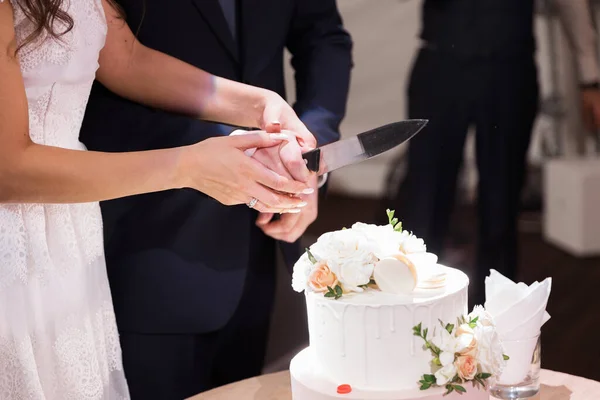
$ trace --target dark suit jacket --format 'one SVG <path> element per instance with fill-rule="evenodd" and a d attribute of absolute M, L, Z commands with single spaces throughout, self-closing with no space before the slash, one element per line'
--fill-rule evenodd
<path fill-rule="evenodd" d="M 249 262 L 249 245 L 254 235 L 263 235 L 253 226 L 257 214 L 245 206 L 225 207 L 201 193 L 191 190 L 172 190 L 121 199 L 102 203 L 108 271 L 118 323 L 122 331 L 150 333 L 176 333 L 205 332 L 221 328 L 230 318 L 240 299 Z M 292 53 L 297 85 L 296 111 L 321 144 L 338 140 L 339 126 L 345 112 L 351 66 L 351 37 L 345 32 L 334 0 L 241 0 L 238 16 L 239 43 L 235 44 L 217 0 L 121 0 L 128 22 L 143 44 L 173 56 L 216 75 L 270 89 L 285 96 L 283 65 L 285 47 Z M 166 148 L 191 144 L 207 138 L 231 133 L 231 128 L 157 110 L 119 98 L 97 83 L 93 87 L 80 138 L 90 150 L 117 152 Z M 286 245 L 286 258 L 292 262 L 300 255 L 299 245 Z M 274 259 L 270 271 L 274 274 Z"/>

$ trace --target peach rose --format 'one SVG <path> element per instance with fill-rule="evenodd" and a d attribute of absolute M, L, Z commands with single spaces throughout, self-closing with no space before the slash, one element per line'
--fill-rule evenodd
<path fill-rule="evenodd" d="M 335 274 L 331 270 L 326 261 L 320 261 L 315 265 L 308 278 L 308 285 L 316 292 L 323 292 L 327 291 L 327 287 L 334 288 L 338 284 L 338 280 Z"/>
<path fill-rule="evenodd" d="M 463 355 L 465 356 L 460 356 L 456 358 L 455 364 L 459 377 L 465 381 L 472 380 L 477 373 L 477 362 L 475 358 L 469 355 Z"/>

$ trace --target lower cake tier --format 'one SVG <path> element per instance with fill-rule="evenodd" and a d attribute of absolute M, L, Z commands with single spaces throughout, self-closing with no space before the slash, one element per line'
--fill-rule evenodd
<path fill-rule="evenodd" d="M 337 400 L 341 399 L 356 400 L 479 400 L 489 400 L 490 396 L 487 391 L 467 386 L 467 392 L 463 394 L 454 392 L 444 396 L 445 388 L 433 388 L 423 391 L 419 390 L 415 381 L 415 389 L 392 391 L 387 391 L 351 389 L 349 393 L 339 395 L 338 390 L 339 385 L 349 385 L 352 389 L 352 382 L 333 382 L 325 377 L 310 347 L 303 350 L 292 359 L 290 369 L 292 396 L 292 400 Z"/>

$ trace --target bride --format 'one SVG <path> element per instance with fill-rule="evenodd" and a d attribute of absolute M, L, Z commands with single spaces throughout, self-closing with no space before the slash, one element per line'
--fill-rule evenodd
<path fill-rule="evenodd" d="M 101 216 L 97 201 L 142 193 L 188 187 L 201 191 L 227 205 L 248 204 L 263 212 L 297 212 L 302 200 L 293 195 L 310 190 L 306 184 L 277 175 L 243 153 L 246 149 L 277 146 L 287 136 L 260 134 L 214 138 L 186 147 L 134 153 L 89 153 L 77 139 L 93 79 L 97 79 L 117 94 L 154 107 L 239 126 L 252 126 L 272 132 L 277 123 L 296 134 L 298 142 L 306 148 L 314 145 L 314 139 L 283 99 L 271 92 L 218 78 L 139 44 L 119 14 L 118 7 L 109 0 L 0 0 L 0 372 L 0 399 L 123 399 L 129 397 L 121 362 L 120 349 L 105 268 Z"/>

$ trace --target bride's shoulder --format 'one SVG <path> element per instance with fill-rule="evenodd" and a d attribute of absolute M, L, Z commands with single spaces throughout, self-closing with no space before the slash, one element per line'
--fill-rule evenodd
<path fill-rule="evenodd" d="M 12 5 L 13 11 L 14 25 L 20 24 L 22 22 L 26 19 L 26 16 L 21 7 L 18 3 L 17 0 L 0 0 L 0 4 L 5 3 L 9 3 L 7 4 Z"/>

